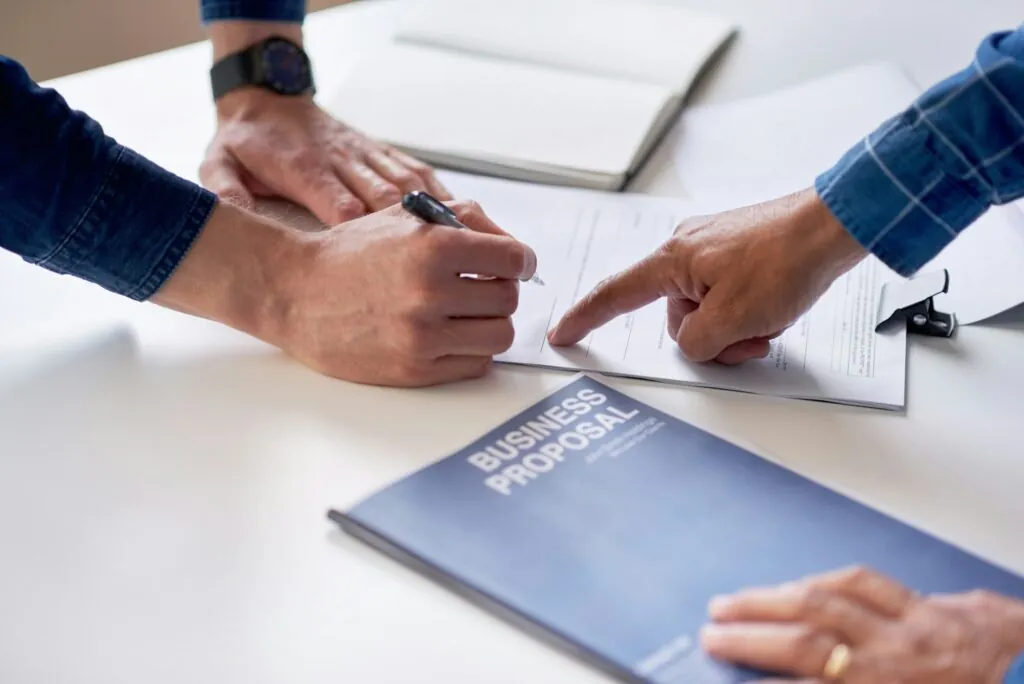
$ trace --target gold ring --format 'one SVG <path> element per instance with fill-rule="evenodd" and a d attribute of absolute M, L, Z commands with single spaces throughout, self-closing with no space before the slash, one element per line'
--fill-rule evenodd
<path fill-rule="evenodd" d="M 832 650 L 823 670 L 823 677 L 827 680 L 837 682 L 843 678 L 850 665 L 852 657 L 852 653 L 849 647 L 844 644 L 839 644 Z"/>

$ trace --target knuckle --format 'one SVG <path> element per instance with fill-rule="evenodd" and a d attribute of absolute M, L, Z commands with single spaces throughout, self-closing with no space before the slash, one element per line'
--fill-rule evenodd
<path fill-rule="evenodd" d="M 931 655 L 938 651 L 947 650 L 957 643 L 957 639 L 949 639 L 948 629 L 935 630 L 915 628 L 909 630 L 904 634 L 902 647 L 905 652 L 912 654 L 926 656 Z"/>
<path fill-rule="evenodd" d="M 433 168 L 424 163 L 417 160 L 412 160 L 407 165 L 417 176 L 426 181 L 436 180 L 436 177 Z"/>
<path fill-rule="evenodd" d="M 514 343 L 515 337 L 515 331 L 514 326 L 511 320 L 507 319 L 502 321 L 497 333 L 496 340 L 496 345 L 499 349 L 499 353 L 503 353 L 511 348 Z"/>
<path fill-rule="evenodd" d="M 674 236 L 681 238 L 686 238 L 691 236 L 714 221 L 715 217 L 711 215 L 694 215 L 686 218 L 679 223 L 674 231 Z"/>
<path fill-rule="evenodd" d="M 395 340 L 395 344 L 404 362 L 420 359 L 429 354 L 429 331 L 426 324 L 414 317 L 407 317 L 399 327 Z"/>
<path fill-rule="evenodd" d="M 844 569 L 840 577 L 840 581 L 843 586 L 851 589 L 869 586 L 873 581 L 875 577 L 874 571 L 867 567 L 862 565 L 855 565 Z"/>
<path fill-rule="evenodd" d="M 452 208 L 460 219 L 464 222 L 481 218 L 483 215 L 482 207 L 474 200 L 463 200 L 455 203 Z"/>
<path fill-rule="evenodd" d="M 468 375 L 469 377 L 474 379 L 484 377 L 488 372 L 492 366 L 492 361 L 489 359 L 481 359 L 476 365 L 470 368 Z"/>
<path fill-rule="evenodd" d="M 626 310 L 621 304 L 620 298 L 613 296 L 619 280 L 614 276 L 610 276 L 603 279 L 589 292 L 584 297 L 582 301 L 590 308 L 600 308 L 608 311 L 613 314 L 618 315 Z"/>
<path fill-rule="evenodd" d="M 788 645 L 786 655 L 788 661 L 797 665 L 797 670 L 816 671 L 822 655 L 827 656 L 835 645 L 835 638 L 810 626 L 803 626 Z"/>
<path fill-rule="evenodd" d="M 421 361 L 413 359 L 400 359 L 395 362 L 393 366 L 393 374 L 396 380 L 396 384 L 409 387 L 413 387 L 420 386 L 426 383 L 427 375 L 427 369 L 426 364 Z"/>
<path fill-rule="evenodd" d="M 212 176 L 217 167 L 217 163 L 207 157 L 199 166 L 199 174 L 201 179 L 206 180 Z"/>
<path fill-rule="evenodd" d="M 433 266 L 443 266 L 450 258 L 451 253 L 460 244 L 462 237 L 457 231 L 450 229 L 438 229 L 434 228 L 427 230 L 425 237 L 424 256 L 427 264 Z"/>
<path fill-rule="evenodd" d="M 361 216 L 366 213 L 366 206 L 358 199 L 352 196 L 346 196 L 339 199 L 337 203 L 338 212 L 345 218 L 349 219 Z"/>
<path fill-rule="evenodd" d="M 404 313 L 408 319 L 408 323 L 416 333 L 422 336 L 424 332 L 421 318 L 429 314 L 434 310 L 436 300 L 432 295 L 428 287 L 421 283 L 416 283 L 408 288 L 408 294 L 405 302 Z"/>
<path fill-rule="evenodd" d="M 385 203 L 389 205 L 399 202 L 400 197 L 400 192 L 398 188 L 389 184 L 378 184 L 372 189 L 371 194 L 374 201 L 378 203 Z"/>
<path fill-rule="evenodd" d="M 828 611 L 834 598 L 832 594 L 826 590 L 816 587 L 811 586 L 801 590 L 797 605 L 798 614 L 803 617 L 807 618 L 811 618 L 823 615 Z"/>
<path fill-rule="evenodd" d="M 296 170 L 305 174 L 312 174 L 322 169 L 319 154 L 307 148 L 304 148 L 293 152 L 287 156 L 288 165 Z"/>
<path fill-rule="evenodd" d="M 507 254 L 509 273 L 516 274 L 524 273 L 527 267 L 528 259 L 526 247 L 519 243 L 509 239 L 509 247 L 507 250 Z"/>
<path fill-rule="evenodd" d="M 684 237 L 680 236 L 676 236 L 662 243 L 653 254 L 651 259 L 652 263 L 663 264 L 692 264 L 695 254 L 692 242 Z"/>
<path fill-rule="evenodd" d="M 402 167 L 400 168 L 396 168 L 392 173 L 392 180 L 399 185 L 409 185 L 415 183 L 419 180 L 418 176 L 412 171 L 406 168 Z"/>
<path fill-rule="evenodd" d="M 519 289 L 518 284 L 513 281 L 501 282 L 499 286 L 498 305 L 498 314 L 502 316 L 511 316 L 517 311 L 519 304 Z"/>
<path fill-rule="evenodd" d="M 968 606 L 976 609 L 985 610 L 992 608 L 1000 602 L 1000 598 L 994 593 L 987 590 L 979 589 L 968 592 L 965 596 L 965 601 Z"/>

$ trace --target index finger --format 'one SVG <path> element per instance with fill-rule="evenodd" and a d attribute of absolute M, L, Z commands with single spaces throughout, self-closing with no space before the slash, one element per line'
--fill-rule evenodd
<path fill-rule="evenodd" d="M 800 582 L 838 592 L 886 616 L 895 618 L 902 616 L 917 597 L 914 591 L 895 580 L 871 569 L 860 567 L 850 567 L 806 578 Z"/>
<path fill-rule="evenodd" d="M 452 202 L 445 202 L 455 213 L 459 221 L 472 230 L 478 232 L 504 236 L 510 236 L 510 234 L 497 225 L 486 213 L 477 202 L 468 200 L 461 200 Z"/>
<path fill-rule="evenodd" d="M 602 326 L 619 316 L 642 307 L 668 294 L 663 286 L 664 255 L 658 251 L 623 271 L 603 281 L 568 311 L 549 334 L 548 339 L 553 346 L 567 346 L 577 343 L 593 330 Z"/>

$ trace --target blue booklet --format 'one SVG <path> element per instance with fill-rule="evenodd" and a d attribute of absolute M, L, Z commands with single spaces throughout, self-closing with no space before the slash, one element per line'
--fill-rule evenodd
<path fill-rule="evenodd" d="M 626 682 L 719 684 L 748 681 L 763 675 L 713 661 L 701 651 L 698 640 L 710 597 L 752 586 L 771 585 L 855 564 L 872 566 L 923 592 L 957 592 L 980 588 L 1024 598 L 1024 579 L 635 400 L 590 377 L 581 376 L 459 452 L 396 483 L 346 511 L 328 514 L 346 531 L 549 642 Z"/>

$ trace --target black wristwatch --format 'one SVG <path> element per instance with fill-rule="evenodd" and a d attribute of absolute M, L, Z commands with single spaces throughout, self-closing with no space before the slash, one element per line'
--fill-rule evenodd
<path fill-rule="evenodd" d="M 210 71 L 211 82 L 214 101 L 236 88 L 247 86 L 261 87 L 282 95 L 294 96 L 312 94 L 315 90 L 310 60 L 307 55 L 299 45 L 283 37 L 273 36 L 236 53 L 227 56 L 215 63 Z"/>

